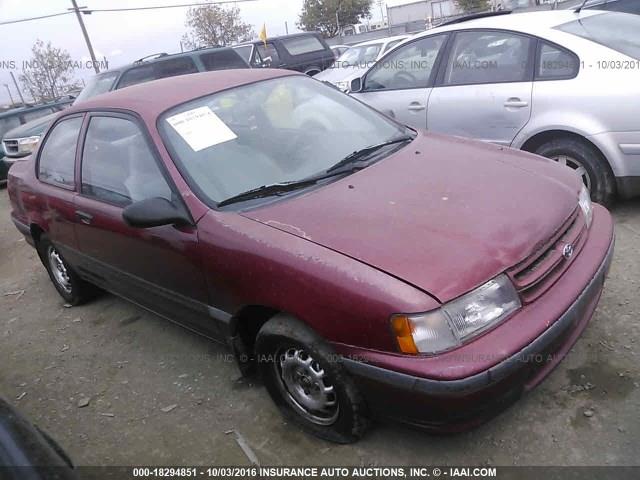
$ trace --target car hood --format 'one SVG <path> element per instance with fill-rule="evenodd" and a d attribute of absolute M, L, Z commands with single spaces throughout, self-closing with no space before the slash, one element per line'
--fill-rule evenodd
<path fill-rule="evenodd" d="M 434 134 L 420 133 L 413 142 L 399 151 L 365 169 L 325 186 L 242 213 L 246 217 L 308 240 L 358 260 L 412 284 L 444 303 L 473 289 L 518 263 L 539 249 L 577 208 L 581 181 L 573 171 L 541 157 L 498 146 Z"/>
<path fill-rule="evenodd" d="M 26 123 L 9 131 L 5 134 L 4 139 L 15 139 L 33 136 L 42 136 L 59 113 L 57 112 L 36 119 Z"/>
<path fill-rule="evenodd" d="M 334 84 L 338 82 L 349 81 L 361 75 L 366 69 L 358 66 L 340 67 L 333 66 L 315 75 L 314 78 L 321 81 L 325 81 Z"/>

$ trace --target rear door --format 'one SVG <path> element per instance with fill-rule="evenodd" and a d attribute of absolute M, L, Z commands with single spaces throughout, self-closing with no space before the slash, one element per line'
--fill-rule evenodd
<path fill-rule="evenodd" d="M 55 124 L 46 136 L 39 151 L 37 161 L 37 175 L 40 183 L 37 208 L 40 212 L 40 217 L 47 223 L 43 226 L 51 241 L 71 265 L 78 264 L 78 247 L 75 232 L 76 219 L 75 215 L 76 179 L 75 170 L 78 142 L 83 121 L 83 114 L 78 114 L 61 119 Z"/>
<path fill-rule="evenodd" d="M 96 283 L 179 323 L 183 323 L 208 335 L 216 336 L 215 326 L 208 318 L 208 296 L 199 256 L 196 226 L 182 227 L 166 226 L 144 229 L 131 228 L 123 221 L 123 210 L 132 203 L 158 197 L 177 203 L 182 201 L 143 127 L 135 118 L 127 115 L 94 112 L 88 119 L 81 149 L 80 192 L 76 200 L 76 214 L 78 218 L 77 235 L 79 247 L 84 259 L 84 273 Z"/>
<path fill-rule="evenodd" d="M 531 115 L 533 82 L 533 67 L 535 55 L 536 39 L 513 32 L 500 30 L 470 30 L 455 33 L 447 49 L 446 61 L 442 64 L 434 90 L 429 99 L 427 121 L 427 128 L 432 131 L 473 138 L 509 146 L 517 134 L 527 123 Z"/>
<path fill-rule="evenodd" d="M 447 38 L 446 34 L 440 34 L 421 38 L 401 46 L 391 52 L 376 63 L 365 76 L 363 82 L 363 92 L 351 94 L 387 115 L 406 125 L 424 129 L 427 125 L 427 104 L 431 93 L 437 65 Z"/>

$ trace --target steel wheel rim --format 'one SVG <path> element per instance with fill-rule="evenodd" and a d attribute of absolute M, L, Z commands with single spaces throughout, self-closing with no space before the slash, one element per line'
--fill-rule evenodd
<path fill-rule="evenodd" d="M 333 424 L 337 420 L 339 412 L 339 406 L 336 392 L 328 377 L 318 362 L 302 348 L 292 347 L 278 351 L 274 365 L 279 386 L 284 398 L 294 410 L 306 419 L 316 424 L 325 426 Z"/>
<path fill-rule="evenodd" d="M 60 255 L 54 247 L 50 246 L 47 253 L 50 269 L 56 283 L 67 293 L 71 293 L 72 289 L 71 281 L 68 272 Z"/>
<path fill-rule="evenodd" d="M 586 169 L 582 163 L 573 157 L 566 155 L 558 155 L 551 157 L 554 160 L 563 165 L 573 169 L 581 176 L 583 182 L 591 192 L 591 179 Z"/>

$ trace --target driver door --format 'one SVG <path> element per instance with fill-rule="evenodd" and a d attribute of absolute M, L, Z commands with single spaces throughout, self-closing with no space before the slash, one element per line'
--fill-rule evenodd
<path fill-rule="evenodd" d="M 208 294 L 199 256 L 197 226 L 178 227 L 171 225 L 143 229 L 129 226 L 123 219 L 123 210 L 133 203 L 152 198 L 163 198 L 173 203 L 182 202 L 143 128 L 132 116 L 110 113 L 92 113 L 89 119 L 81 146 L 82 157 L 79 174 L 81 189 L 75 200 L 77 221 L 76 235 L 83 262 L 82 273 L 94 283 L 116 293 L 161 315 L 212 336 L 216 336 L 215 327 L 207 317 Z"/>
<path fill-rule="evenodd" d="M 431 92 L 437 65 L 447 37 L 446 33 L 432 36 L 421 38 L 395 49 L 376 63 L 365 76 L 362 92 L 352 95 L 401 123 L 416 128 L 427 129 L 427 106 Z"/>

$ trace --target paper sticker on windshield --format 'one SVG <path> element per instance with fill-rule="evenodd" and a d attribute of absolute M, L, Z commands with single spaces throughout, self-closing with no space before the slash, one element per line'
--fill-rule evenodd
<path fill-rule="evenodd" d="M 197 152 L 209 147 L 217 145 L 237 138 L 237 136 L 208 106 L 201 107 L 167 118 L 167 121 L 188 144 L 193 150 Z"/>

